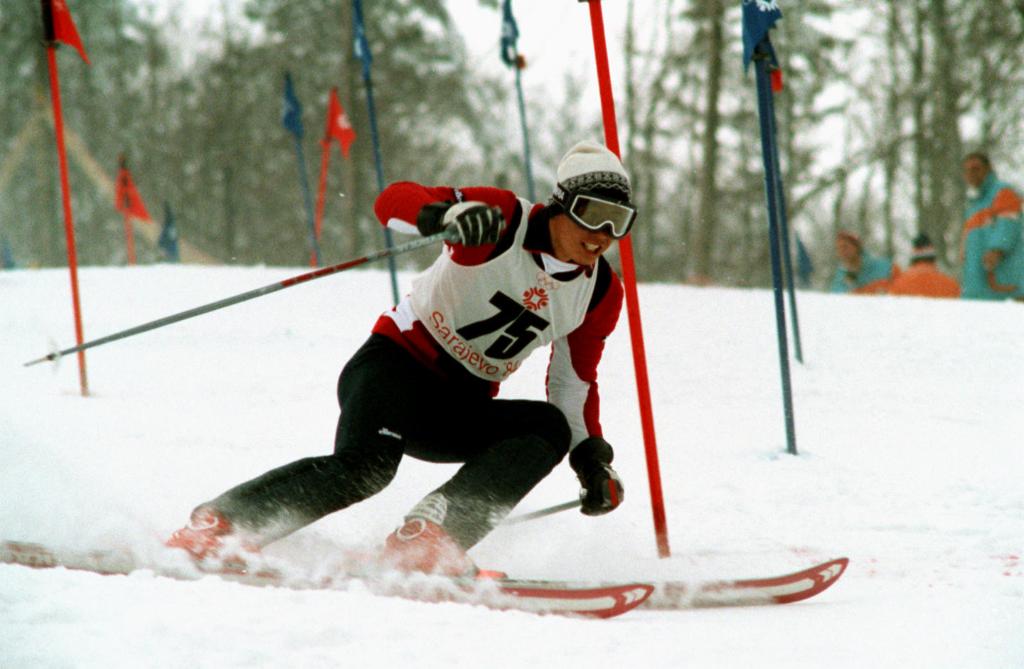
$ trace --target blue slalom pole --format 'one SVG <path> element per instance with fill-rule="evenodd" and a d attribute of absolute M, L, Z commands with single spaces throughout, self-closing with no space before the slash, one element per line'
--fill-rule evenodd
<path fill-rule="evenodd" d="M 503 9 L 503 19 L 501 39 L 501 56 L 504 63 L 515 69 L 515 78 L 524 148 L 524 170 L 527 182 L 528 194 L 531 202 L 536 202 L 535 186 L 532 171 L 532 164 L 525 101 L 522 87 L 521 74 L 525 62 L 518 52 L 516 43 L 519 35 L 518 28 L 511 10 L 511 0 L 504 0 Z"/>
<path fill-rule="evenodd" d="M 13 269 L 17 267 L 14 257 L 13 251 L 6 237 L 0 234 L 0 269 Z"/>
<path fill-rule="evenodd" d="M 180 257 L 178 239 L 178 234 L 172 210 L 166 199 L 163 203 L 164 209 L 164 221 L 158 241 L 158 246 L 162 251 L 167 262 L 176 263 L 180 262 Z"/>
<path fill-rule="evenodd" d="M 777 196 L 779 192 L 778 178 L 773 157 L 772 126 L 770 120 L 770 86 L 768 68 L 770 58 L 765 50 L 759 44 L 754 57 L 758 98 L 758 107 L 765 178 L 765 189 L 769 223 L 769 235 L 779 357 L 788 453 L 797 455 L 795 432 L 795 425 L 786 328 L 785 307 L 783 297 L 783 280 L 781 268 L 781 253 Z"/>
<path fill-rule="evenodd" d="M 308 178 L 301 141 L 304 134 L 304 130 L 301 118 L 302 112 L 302 107 L 295 93 L 290 73 L 285 72 L 284 107 L 282 123 L 287 130 L 293 134 L 296 150 L 297 164 L 307 215 L 310 245 L 316 265 L 320 266 L 321 262 L 319 244 L 316 238 L 312 200 L 308 182 Z"/>
<path fill-rule="evenodd" d="M 782 15 L 776 0 L 741 0 L 743 24 L 744 67 L 754 61 L 755 67 L 762 154 L 765 177 L 765 190 L 769 227 L 769 234 L 781 383 L 783 396 L 787 453 L 797 455 L 794 413 L 790 373 L 783 287 L 779 213 L 781 186 L 775 142 L 769 68 L 778 65 L 768 32 Z"/>
<path fill-rule="evenodd" d="M 796 298 L 792 256 L 786 202 L 779 156 L 777 126 L 774 102 L 774 92 L 769 88 L 768 96 L 769 116 L 771 132 L 772 157 L 776 178 L 782 251 L 790 312 L 790 319 L 794 345 L 794 354 L 797 361 L 803 364 L 803 357 Z"/>
<path fill-rule="evenodd" d="M 321 266 L 321 257 L 319 245 L 315 233 L 314 214 L 311 194 L 301 140 L 296 136 L 295 141 L 296 153 L 301 184 L 304 196 L 304 202 L 307 214 L 310 244 L 314 255 L 316 266 Z"/>
<path fill-rule="evenodd" d="M 361 0 L 353 0 L 354 55 L 362 61 L 362 76 L 365 86 L 375 162 L 376 177 L 379 192 L 384 190 L 385 184 L 375 106 L 371 73 L 372 58 L 366 37 Z M 388 256 L 388 262 L 393 299 L 393 303 L 397 304 L 399 300 L 395 260 L 393 256 Z M 384 226 L 383 230 L 386 248 L 391 249 L 393 245 L 391 230 Z"/>
<path fill-rule="evenodd" d="M 524 97 L 521 82 L 521 69 L 517 65 L 516 70 L 516 85 L 517 89 L 524 148 L 524 165 L 528 189 L 528 194 L 531 202 L 537 202 L 534 181 L 532 170 L 532 164 L 528 129 Z"/>

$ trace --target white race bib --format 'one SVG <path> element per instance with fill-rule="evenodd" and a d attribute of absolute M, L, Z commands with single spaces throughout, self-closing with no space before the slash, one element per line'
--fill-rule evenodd
<path fill-rule="evenodd" d="M 450 247 L 414 282 L 410 297 L 413 312 L 444 350 L 476 376 L 491 381 L 502 381 L 517 369 L 532 351 L 570 333 L 582 323 L 595 286 L 597 272 L 580 273 L 569 281 L 559 281 L 538 267 L 531 254 L 523 248 L 527 227 L 528 203 L 520 199 L 522 214 L 512 245 L 499 256 L 479 265 L 459 265 L 452 260 Z"/>

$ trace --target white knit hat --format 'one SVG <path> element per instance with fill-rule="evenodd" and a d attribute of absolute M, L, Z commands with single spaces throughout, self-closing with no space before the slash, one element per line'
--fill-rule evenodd
<path fill-rule="evenodd" d="M 929 236 L 925 233 L 921 233 L 912 241 L 912 253 L 910 257 L 910 262 L 912 263 L 923 260 L 935 260 L 937 256 L 936 250 L 932 244 Z"/>
<path fill-rule="evenodd" d="M 557 169 L 557 181 L 554 198 L 561 200 L 567 194 L 583 191 L 594 192 L 610 195 L 628 202 L 631 198 L 631 191 L 629 179 L 618 157 L 603 145 L 590 140 L 584 140 L 573 146 L 562 158 Z"/>

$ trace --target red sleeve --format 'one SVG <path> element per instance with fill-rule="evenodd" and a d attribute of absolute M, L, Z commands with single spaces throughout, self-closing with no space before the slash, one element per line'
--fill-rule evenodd
<path fill-rule="evenodd" d="M 381 224 L 388 226 L 391 219 L 397 219 L 415 226 L 417 216 L 422 207 L 433 202 L 444 201 L 456 202 L 455 190 L 450 187 L 429 187 L 406 181 L 392 183 L 382 191 L 375 201 L 374 210 L 377 217 Z"/>
<path fill-rule="evenodd" d="M 493 187 L 484 187 L 469 187 L 462 189 L 463 201 L 478 201 L 483 202 L 490 206 L 495 206 L 501 209 L 506 221 L 511 221 L 519 203 L 517 196 L 511 191 L 501 189 Z"/>
<path fill-rule="evenodd" d="M 446 186 L 429 187 L 412 182 L 404 181 L 391 184 L 378 196 L 374 207 L 377 218 L 384 225 L 405 232 L 415 232 L 402 225 L 401 221 L 415 227 L 417 217 L 423 206 L 436 202 L 478 201 L 501 209 L 506 222 L 503 233 L 509 229 L 507 222 L 513 220 L 519 205 L 518 199 L 513 192 L 492 187 L 470 187 L 460 190 Z M 468 247 L 446 242 L 453 250 L 452 259 L 459 264 L 466 265 L 480 264 L 489 257 L 495 245 Z"/>

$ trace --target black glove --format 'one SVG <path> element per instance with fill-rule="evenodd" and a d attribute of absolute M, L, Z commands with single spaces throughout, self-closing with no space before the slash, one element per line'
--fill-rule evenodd
<path fill-rule="evenodd" d="M 583 514 L 593 516 L 605 514 L 615 509 L 624 499 L 624 490 L 621 480 L 611 465 L 614 456 L 612 447 L 602 437 L 589 437 L 583 441 L 570 452 L 569 461 L 581 484 L 580 498 L 582 503 L 581 510 Z"/>
<path fill-rule="evenodd" d="M 429 236 L 447 229 L 454 230 L 453 242 L 468 246 L 477 246 L 496 243 L 504 227 L 504 216 L 498 207 L 490 207 L 481 202 L 471 201 L 455 204 L 444 202 L 433 203 L 423 207 L 417 217 L 417 227 L 422 235 Z"/>

